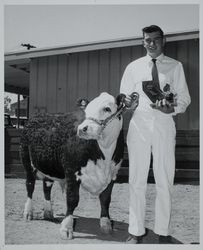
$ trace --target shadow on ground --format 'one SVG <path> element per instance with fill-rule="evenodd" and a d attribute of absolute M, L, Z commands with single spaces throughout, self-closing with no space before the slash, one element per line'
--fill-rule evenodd
<path fill-rule="evenodd" d="M 87 218 L 78 216 L 75 218 L 75 222 L 74 231 L 77 233 L 81 233 L 86 235 L 82 236 L 75 236 L 75 240 L 76 238 L 85 239 L 97 239 L 112 242 L 110 241 L 121 243 L 125 243 L 126 240 L 128 236 L 128 224 L 123 222 L 116 221 L 112 221 L 113 231 L 109 234 L 108 235 L 104 234 L 100 231 L 99 223 L 99 219 L 95 218 Z M 142 244 L 159 244 L 158 240 L 158 236 L 151 230 L 147 228 L 146 233 L 147 234 L 143 238 Z M 54 222 L 57 223 L 61 223 L 61 222 L 64 217 L 59 216 L 61 217 L 55 217 Z M 172 243 L 169 244 L 183 244 L 183 243 L 172 237 Z"/>

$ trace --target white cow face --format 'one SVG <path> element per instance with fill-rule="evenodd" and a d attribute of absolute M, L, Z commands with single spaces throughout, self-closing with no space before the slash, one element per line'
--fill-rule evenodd
<path fill-rule="evenodd" d="M 101 134 L 102 128 L 102 126 L 96 121 L 100 121 L 104 120 L 116 112 L 118 107 L 116 103 L 116 101 L 114 97 L 105 92 L 104 92 L 90 102 L 87 106 L 85 110 L 86 118 L 78 127 L 77 133 L 80 138 L 89 139 L 100 139 L 103 133 L 103 131 Z M 115 123 L 119 123 L 119 119 L 114 119 L 104 130 L 105 130 L 105 132 L 112 127 Z"/>

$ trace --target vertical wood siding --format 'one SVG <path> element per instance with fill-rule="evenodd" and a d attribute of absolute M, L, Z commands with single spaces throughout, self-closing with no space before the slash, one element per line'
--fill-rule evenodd
<path fill-rule="evenodd" d="M 124 47 L 76 53 L 71 54 L 36 58 L 31 60 L 30 89 L 30 114 L 37 112 L 64 113 L 73 110 L 77 99 L 84 97 L 90 100 L 102 92 L 105 91 L 115 96 L 119 93 L 120 81 L 125 68 L 129 62 L 138 58 L 145 54 L 145 49 L 140 45 L 138 46 Z M 195 129 L 199 129 L 199 39 L 187 40 L 166 43 L 165 53 L 169 56 L 181 61 L 183 64 L 188 85 L 192 100 L 192 103 L 185 114 L 179 115 L 175 118 L 177 129 L 184 129 L 188 130 Z M 127 119 L 126 126 L 131 116 L 127 113 Z"/>

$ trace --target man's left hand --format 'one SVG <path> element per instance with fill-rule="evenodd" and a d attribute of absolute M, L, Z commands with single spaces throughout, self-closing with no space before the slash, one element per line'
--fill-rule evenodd
<path fill-rule="evenodd" d="M 151 107 L 154 109 L 156 109 L 166 114 L 169 114 L 174 112 L 175 111 L 174 109 L 174 105 L 171 105 L 173 104 L 169 102 L 165 99 L 159 101 L 157 100 L 155 104 L 154 103 L 150 105 L 152 106 Z"/>

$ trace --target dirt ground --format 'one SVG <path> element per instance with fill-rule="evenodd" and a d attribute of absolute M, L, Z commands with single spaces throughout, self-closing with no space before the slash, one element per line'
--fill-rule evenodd
<path fill-rule="evenodd" d="M 25 179 L 5 179 L 5 244 L 87 244 L 124 244 L 127 236 L 128 220 L 128 205 L 129 199 L 127 183 L 116 183 L 113 190 L 110 210 L 111 218 L 113 222 L 113 230 L 112 234 L 107 236 L 100 233 L 99 226 L 99 218 L 100 210 L 98 198 L 81 189 L 79 206 L 75 211 L 76 223 L 74 236 L 74 240 L 61 240 L 59 233 L 60 223 L 63 218 L 65 210 L 65 201 L 58 183 L 55 183 L 52 190 L 52 197 L 55 221 L 47 221 L 43 220 L 43 204 L 42 181 L 37 181 L 33 198 L 34 204 L 34 217 L 33 221 L 25 222 L 22 215 L 25 201 L 26 201 Z M 184 244 L 193 244 L 199 242 L 199 185 L 182 185 L 178 184 L 174 186 L 173 197 L 173 206 L 171 224 L 171 235 L 176 241 L 176 243 L 180 242 Z M 146 237 L 145 243 L 156 243 L 156 235 L 153 234 L 154 210 L 155 184 L 148 184 L 147 195 L 146 226 L 148 229 L 148 237 Z"/>

